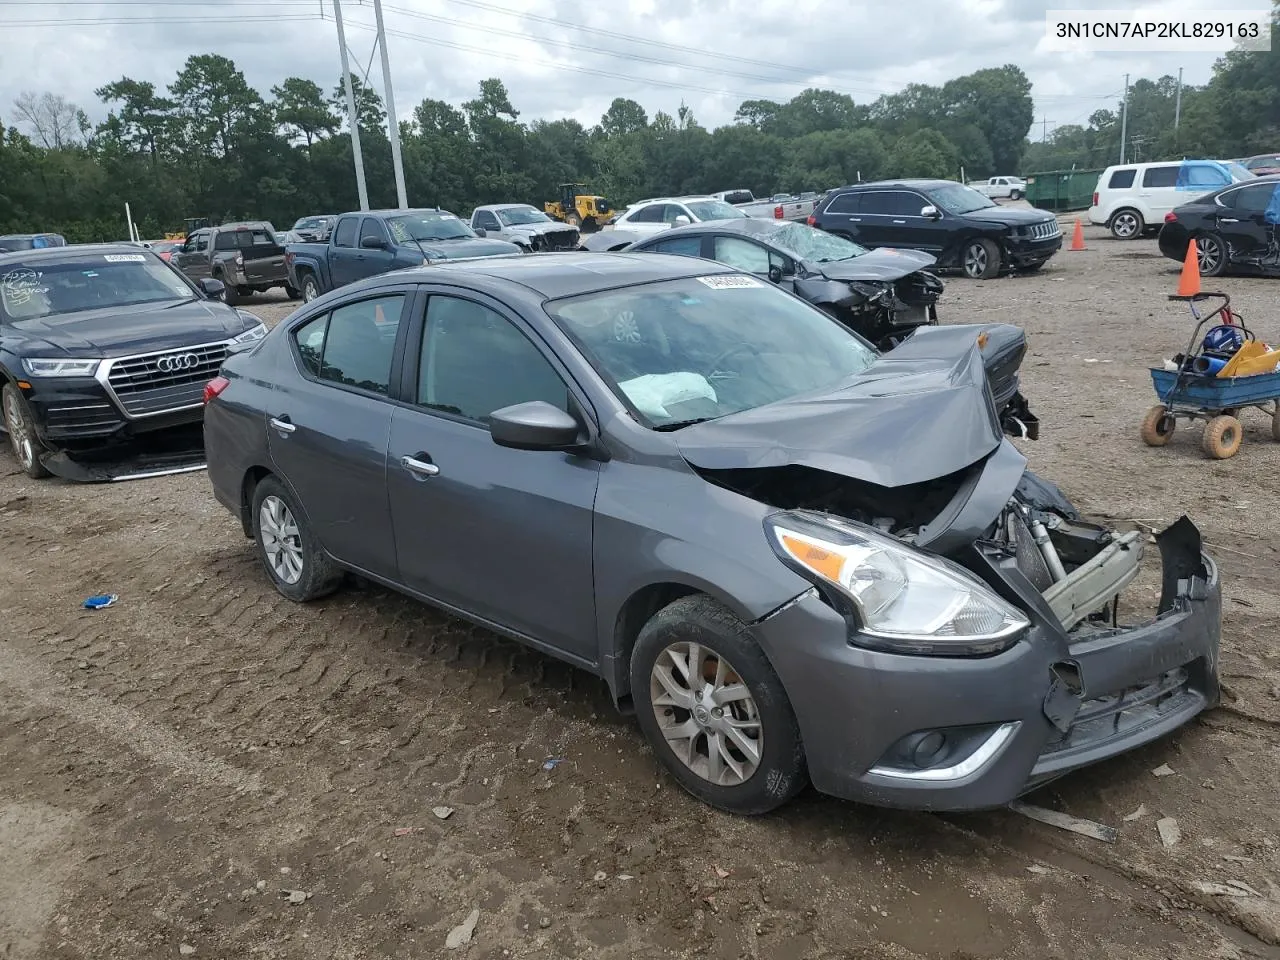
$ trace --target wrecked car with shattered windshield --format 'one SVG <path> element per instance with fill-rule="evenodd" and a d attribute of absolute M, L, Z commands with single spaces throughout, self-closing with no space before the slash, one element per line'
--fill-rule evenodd
<path fill-rule="evenodd" d="M 587 249 L 675 254 L 714 260 L 765 279 L 819 307 L 884 352 L 895 348 L 922 326 L 936 324 L 944 283 L 932 270 L 936 259 L 930 254 L 910 249 L 867 249 L 847 239 L 797 222 L 745 218 L 679 226 L 647 239 L 620 229 L 595 235 L 584 244 Z M 985 323 L 980 331 L 980 350 L 993 390 L 1002 425 L 1010 436 L 1039 439 L 1039 422 L 1020 390 L 1020 367 L 1028 346 L 1024 331 L 1011 323 Z"/>
<path fill-rule="evenodd" d="M 999 807 L 1033 787 L 1171 732 L 1217 702 L 1220 601 L 1218 570 L 1185 517 L 1157 537 L 1164 591 L 1146 612 L 1130 600 L 1147 539 L 1089 522 L 1003 437 L 973 326 L 926 327 L 883 355 L 822 311 L 760 279 L 705 260 L 656 254 L 569 254 L 456 262 L 395 272 L 358 283 L 304 306 L 256 344 L 234 351 L 206 392 L 205 436 L 213 491 L 253 540 L 266 575 L 281 594 L 301 603 L 337 590 L 352 571 L 601 675 L 621 707 L 632 710 L 660 762 L 686 790 L 719 808 L 750 815 L 778 807 L 805 787 L 872 804 L 940 810 Z"/>

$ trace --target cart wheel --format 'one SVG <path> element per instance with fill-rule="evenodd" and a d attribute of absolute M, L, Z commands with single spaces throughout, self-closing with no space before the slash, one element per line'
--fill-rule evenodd
<path fill-rule="evenodd" d="M 1220 415 L 1209 420 L 1204 430 L 1202 441 L 1203 450 L 1210 457 L 1216 459 L 1226 459 L 1232 457 L 1238 450 L 1242 441 L 1242 424 L 1235 417 Z"/>
<path fill-rule="evenodd" d="M 1157 447 L 1166 445 L 1173 434 L 1176 427 L 1176 420 L 1163 405 L 1156 405 L 1148 411 L 1143 421 L 1141 429 L 1141 438 L 1148 446 Z"/>

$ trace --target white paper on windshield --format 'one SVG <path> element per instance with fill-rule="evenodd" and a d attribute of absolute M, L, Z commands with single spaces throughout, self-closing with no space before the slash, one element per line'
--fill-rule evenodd
<path fill-rule="evenodd" d="M 640 412 L 651 418 L 665 418 L 671 416 L 666 409 L 667 405 L 702 398 L 717 402 L 717 396 L 713 387 L 702 375 L 690 371 L 665 374 L 650 374 L 622 382 L 618 386 Z"/>
<path fill-rule="evenodd" d="M 730 289 L 759 287 L 764 285 L 753 277 L 741 275 L 720 275 L 718 276 L 704 276 L 696 278 L 703 284 L 714 289 Z"/>
<path fill-rule="evenodd" d="M 115 255 L 104 255 L 105 262 L 146 262 L 146 256 L 139 254 L 119 254 Z"/>

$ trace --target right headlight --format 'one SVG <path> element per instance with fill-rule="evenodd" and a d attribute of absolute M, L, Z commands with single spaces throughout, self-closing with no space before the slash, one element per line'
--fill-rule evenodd
<path fill-rule="evenodd" d="M 1030 625 L 1027 617 L 958 564 L 913 548 L 872 528 L 825 515 L 797 511 L 772 515 L 764 521 L 770 543 L 778 557 L 797 573 L 852 605 L 859 626 L 849 639 L 859 645 L 897 653 L 943 656 L 981 656 L 1008 649 Z"/>

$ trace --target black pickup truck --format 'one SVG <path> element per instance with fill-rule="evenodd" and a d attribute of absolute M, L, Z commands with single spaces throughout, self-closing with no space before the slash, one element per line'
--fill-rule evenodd
<path fill-rule="evenodd" d="M 285 260 L 291 284 L 307 302 L 329 291 L 371 276 L 441 260 L 521 254 L 521 247 L 506 241 L 479 237 L 464 221 L 448 211 L 432 209 L 383 210 L 342 214 L 334 225 L 327 242 L 293 243 L 286 247 Z"/>
<path fill-rule="evenodd" d="M 188 234 L 180 250 L 171 254 L 170 263 L 195 282 L 208 278 L 219 280 L 225 287 L 224 301 L 234 305 L 256 292 L 264 292 L 273 287 L 284 287 L 291 298 L 299 297 L 298 289 L 291 285 L 285 265 L 285 251 L 277 242 L 274 227 L 266 221 L 248 221 L 198 229 Z"/>

